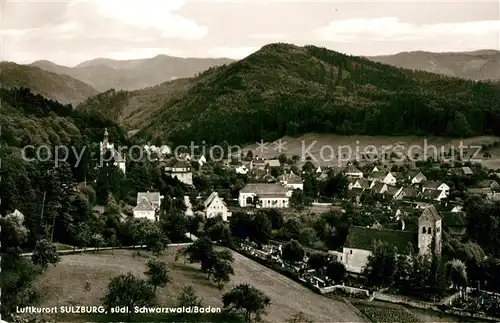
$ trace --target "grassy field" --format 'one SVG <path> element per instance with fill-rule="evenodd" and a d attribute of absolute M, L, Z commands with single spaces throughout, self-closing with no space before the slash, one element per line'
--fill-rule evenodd
<path fill-rule="evenodd" d="M 181 261 L 175 263 L 174 258 L 177 248 L 172 248 L 162 257 L 168 264 L 172 281 L 168 286 L 157 291 L 157 304 L 164 306 L 175 306 L 176 298 L 184 286 L 192 285 L 205 304 L 215 307 L 222 307 L 221 298 L 222 294 L 236 284 L 243 283 L 248 283 L 265 292 L 271 299 L 272 303 L 264 320 L 270 323 L 281 322 L 300 310 L 316 322 L 363 322 L 354 310 L 343 302 L 320 296 L 287 278 L 236 253 L 234 263 L 235 275 L 232 280 L 223 291 L 219 291 L 199 270 L 199 265 L 193 265 L 185 264 Z M 62 262 L 55 267 L 50 267 L 37 283 L 42 298 L 39 306 L 84 305 L 100 305 L 100 299 L 105 293 L 109 279 L 119 274 L 130 271 L 139 276 L 143 275 L 145 268 L 146 257 L 132 257 L 132 251 L 122 250 L 115 250 L 114 255 L 107 251 L 103 252 L 62 256 Z M 91 285 L 91 291 L 85 291 L 83 285 L 88 281 Z"/>
<path fill-rule="evenodd" d="M 423 157 L 425 151 L 428 156 L 432 155 L 435 146 L 439 155 L 442 152 L 448 152 L 450 147 L 454 147 L 458 150 L 461 143 L 465 148 L 462 150 L 468 155 L 472 154 L 478 149 L 473 146 L 500 141 L 500 137 L 486 136 L 463 139 L 458 139 L 439 137 L 426 137 L 406 136 L 396 137 L 374 136 L 345 136 L 326 134 L 307 134 L 296 138 L 288 137 L 283 137 L 281 141 L 284 147 L 281 152 L 290 157 L 296 155 L 306 157 L 310 155 L 303 153 L 307 150 L 311 153 L 313 162 L 322 166 L 336 166 L 343 165 L 345 161 L 344 157 L 352 156 L 352 158 L 356 158 L 356 152 L 361 153 L 373 149 L 368 146 L 376 146 L 379 150 L 386 146 L 385 152 L 391 153 L 391 151 L 402 152 L 411 156 L 416 153 Z M 261 151 L 256 143 L 243 148 L 243 151 L 252 150 L 255 155 L 263 156 L 267 158 L 272 158 L 279 154 L 274 144 L 268 144 L 266 149 Z M 495 168 L 500 166 L 500 154 L 494 154 L 491 159 L 484 160 L 485 166 Z M 483 158 L 482 153 L 475 158 Z M 332 148 L 333 148 L 333 159 L 332 156 Z"/>

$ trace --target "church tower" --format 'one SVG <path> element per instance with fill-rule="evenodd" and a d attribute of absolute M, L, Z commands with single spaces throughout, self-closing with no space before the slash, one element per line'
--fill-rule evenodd
<path fill-rule="evenodd" d="M 425 208 L 418 220 L 418 247 L 420 255 L 432 255 L 432 246 L 434 242 L 434 252 L 437 256 L 441 255 L 442 225 L 442 220 L 435 206 L 432 205 Z"/>

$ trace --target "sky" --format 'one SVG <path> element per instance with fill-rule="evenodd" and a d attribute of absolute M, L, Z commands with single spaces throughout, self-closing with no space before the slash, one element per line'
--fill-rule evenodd
<path fill-rule="evenodd" d="M 73 66 L 83 61 L 100 57 L 119 59 L 149 58 L 161 54 L 185 57 L 224 57 L 240 59 L 254 52 L 267 43 L 284 42 L 300 45 L 316 45 L 349 54 L 366 56 L 394 54 L 398 52 L 420 50 L 436 52 L 467 51 L 482 49 L 500 49 L 500 6 L 498 0 L 478 1 L 388 1 L 306 1 L 256 0 L 84 0 L 50 1 L 0 0 L 0 59 L 24 64 L 39 60 L 49 60 L 61 65 Z"/>

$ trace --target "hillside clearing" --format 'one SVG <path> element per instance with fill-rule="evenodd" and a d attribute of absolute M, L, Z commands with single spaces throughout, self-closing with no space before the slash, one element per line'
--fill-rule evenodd
<path fill-rule="evenodd" d="M 177 297 L 184 286 L 192 285 L 206 305 L 221 307 L 221 296 L 233 286 L 240 283 L 248 283 L 266 293 L 271 299 L 272 303 L 268 310 L 268 314 L 264 318 L 266 322 L 281 322 L 300 310 L 317 322 L 359 322 L 364 321 L 345 303 L 318 295 L 297 283 L 239 254 L 234 254 L 235 259 L 234 264 L 235 275 L 230 283 L 225 287 L 223 291 L 219 291 L 199 270 L 199 266 L 195 265 L 184 264 L 182 260 L 176 263 L 174 259 L 178 246 L 170 249 L 162 257 L 168 264 L 172 281 L 166 288 L 160 288 L 157 292 L 157 303 L 163 305 L 174 305 Z M 96 254 L 81 254 L 64 256 L 58 266 L 49 268 L 37 283 L 37 287 L 42 297 L 40 306 L 73 305 L 100 305 L 100 299 L 105 293 L 109 279 L 117 275 L 130 271 L 139 276 L 144 276 L 146 257 L 132 257 L 132 251 L 126 250 L 115 250 L 114 255 L 109 252 L 100 252 Z M 84 291 L 84 285 L 86 281 L 90 282 L 91 288 L 89 292 Z"/>

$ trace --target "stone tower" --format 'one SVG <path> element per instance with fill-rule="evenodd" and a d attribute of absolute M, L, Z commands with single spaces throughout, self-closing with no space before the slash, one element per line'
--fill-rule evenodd
<path fill-rule="evenodd" d="M 418 244 L 419 254 L 424 255 L 431 255 L 431 249 L 434 238 L 435 247 L 434 252 L 437 256 L 441 255 L 442 225 L 442 220 L 438 213 L 438 212 L 434 205 L 432 205 L 425 208 L 419 218 L 418 223 Z"/>

